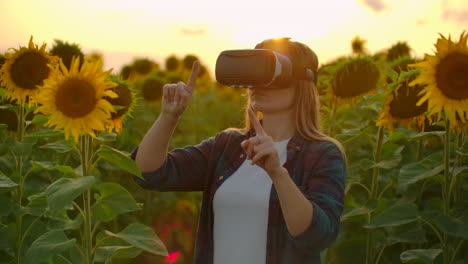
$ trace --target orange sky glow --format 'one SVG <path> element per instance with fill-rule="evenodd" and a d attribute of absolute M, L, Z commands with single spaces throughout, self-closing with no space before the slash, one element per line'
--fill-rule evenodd
<path fill-rule="evenodd" d="M 79 44 L 85 53 L 98 52 L 104 55 L 105 67 L 113 68 L 117 73 L 124 64 L 131 63 L 134 58 L 149 58 L 161 63 L 170 55 L 174 54 L 180 57 L 190 54 L 196 54 L 212 73 L 218 54 L 223 50 L 229 49 L 252 48 L 257 43 L 267 38 L 286 37 L 305 43 L 317 53 L 321 62 L 325 63 L 337 57 L 351 54 L 350 41 L 357 36 L 367 40 L 365 48 L 371 53 L 383 50 L 400 41 L 406 41 L 410 46 L 414 55 L 421 56 L 425 53 L 431 53 L 439 32 L 445 35 L 451 34 L 457 40 L 468 24 L 468 5 L 463 4 L 464 0 L 333 0 L 323 1 L 301 0 L 275 1 L 255 1 L 247 0 L 225 1 L 203 0 L 196 1 L 120 0 L 67 0 L 0 0 L 0 7 L 3 11 L 0 20 L 0 52 L 26 45 L 32 34 L 37 44 L 47 43 L 50 49 L 56 39 Z"/>

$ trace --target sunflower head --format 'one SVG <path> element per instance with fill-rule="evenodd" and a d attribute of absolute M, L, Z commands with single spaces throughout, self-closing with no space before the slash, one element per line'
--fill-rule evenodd
<path fill-rule="evenodd" d="M 391 61 L 393 61 L 401 57 L 409 57 L 410 55 L 410 49 L 409 45 L 405 42 L 397 42 L 397 43 L 390 47 L 387 53 L 387 55 L 386 60 L 390 62 Z"/>
<path fill-rule="evenodd" d="M 120 75 L 123 80 L 129 80 L 129 79 L 131 75 L 133 70 L 132 65 L 125 65 L 121 68 Z"/>
<path fill-rule="evenodd" d="M 153 102 L 157 101 L 161 98 L 162 94 L 162 87 L 164 86 L 165 82 L 160 78 L 156 76 L 151 76 L 147 78 L 141 83 L 141 92 L 143 99 L 147 102 Z"/>
<path fill-rule="evenodd" d="M 168 57 L 165 62 L 165 66 L 167 71 L 171 72 L 175 71 L 179 68 L 180 64 L 180 62 L 178 58 L 174 55 Z"/>
<path fill-rule="evenodd" d="M 359 57 L 345 60 L 339 63 L 332 71 L 334 71 L 333 77 L 331 81 L 331 88 L 332 97 L 336 97 L 345 100 L 351 100 L 356 97 L 376 90 L 380 79 L 380 71 L 375 62 L 370 57 Z"/>
<path fill-rule="evenodd" d="M 114 107 L 117 106 L 118 107 L 115 112 L 112 112 L 110 118 L 106 124 L 106 128 L 108 132 L 112 132 L 113 128 L 117 133 L 121 132 L 124 118 L 131 115 L 136 105 L 137 98 L 135 90 L 133 84 L 122 80 L 115 76 L 111 76 L 109 79 L 113 82 L 117 84 L 112 90 L 119 96 L 113 98 L 109 97 L 105 97 Z"/>
<path fill-rule="evenodd" d="M 89 54 L 85 56 L 85 60 L 89 62 L 90 64 L 94 64 L 98 65 L 98 67 L 102 69 L 104 65 L 104 57 L 102 54 L 95 52 L 90 54 Z"/>
<path fill-rule="evenodd" d="M 427 85 L 423 90 L 424 94 L 418 104 L 421 104 L 427 101 L 430 114 L 436 114 L 441 117 L 443 112 L 446 117 L 454 125 L 457 121 L 457 115 L 463 124 L 467 122 L 466 113 L 468 109 L 468 49 L 467 42 L 468 36 L 463 32 L 457 42 L 452 40 L 449 35 L 448 39 L 441 34 L 435 45 L 436 49 L 435 55 L 430 55 L 426 54 L 425 60 L 419 63 L 408 65 L 414 67 L 421 69 L 421 73 L 410 85 Z"/>
<path fill-rule="evenodd" d="M 384 103 L 384 105 L 379 116 L 379 120 L 376 122 L 377 126 L 385 126 L 392 134 L 393 130 L 393 123 L 396 121 L 409 128 L 413 120 L 416 120 L 416 125 L 421 131 L 424 127 L 424 120 L 426 120 L 427 104 L 417 105 L 418 102 L 422 96 L 420 94 L 423 88 L 423 85 L 409 86 L 409 83 L 416 78 L 419 73 L 416 69 L 411 71 L 400 73 L 399 77 L 395 82 L 390 85 L 390 91 L 386 97 Z"/>
<path fill-rule="evenodd" d="M 95 137 L 95 131 L 103 131 L 105 128 L 105 123 L 111 117 L 111 113 L 115 111 L 110 103 L 104 97 L 111 98 L 117 97 L 117 94 L 111 89 L 118 84 L 106 80 L 110 71 L 103 72 L 98 62 L 85 61 L 81 67 L 79 57 L 73 57 L 69 71 L 63 63 L 60 64 L 60 70 L 55 70 L 52 78 L 46 80 L 40 88 L 40 92 L 37 97 L 37 102 L 41 104 L 36 111 L 50 116 L 45 126 L 53 126 L 57 129 L 63 129 L 67 139 L 71 136 L 77 141 L 79 136 L 87 134 Z"/>
<path fill-rule="evenodd" d="M 362 39 L 358 36 L 357 36 L 352 40 L 351 45 L 351 46 L 353 54 L 360 55 L 361 55 L 365 54 L 365 50 L 364 46 L 366 42 L 366 40 Z"/>
<path fill-rule="evenodd" d="M 10 109 L 13 108 L 10 106 L 15 105 L 15 103 L 10 101 L 6 98 L 1 99 L 3 98 L 0 97 L 0 124 L 6 124 L 7 126 L 7 130 L 10 131 L 15 132 L 17 131 L 18 123 L 18 119 L 16 114 L 14 110 Z"/>
<path fill-rule="evenodd" d="M 159 68 L 158 64 L 154 62 L 151 60 L 144 58 L 140 58 L 142 59 L 138 59 L 134 60 L 133 65 L 133 70 L 140 75 L 147 75 L 156 70 Z"/>
<path fill-rule="evenodd" d="M 204 65 L 200 65 L 197 76 L 201 78 L 205 78 L 203 77 L 208 76 L 206 67 Z"/>
<path fill-rule="evenodd" d="M 4 63 L 5 63 L 6 59 L 5 55 L 1 53 L 0 54 L 0 69 Z"/>
<path fill-rule="evenodd" d="M 21 47 L 18 49 L 12 49 L 15 51 L 8 55 L 0 70 L 0 76 L 2 76 L 1 85 L 6 87 L 6 96 L 11 99 L 26 102 L 28 97 L 34 97 L 37 93 L 37 87 L 43 85 L 44 80 L 52 76 L 52 69 L 56 67 L 58 63 L 58 57 L 49 55 L 45 50 L 46 44 L 44 43 L 40 48 L 33 43 L 32 37 L 31 36 L 28 47 Z"/>
<path fill-rule="evenodd" d="M 79 57 L 81 62 L 84 59 L 84 55 L 79 46 L 75 43 L 71 44 L 67 42 L 63 42 L 62 40 L 57 40 L 56 38 L 55 43 L 51 49 L 49 50 L 50 54 L 60 57 L 62 59 L 63 63 L 67 68 L 68 69 L 70 69 L 71 62 L 73 57 Z"/>
<path fill-rule="evenodd" d="M 194 55 L 186 55 L 183 60 L 183 68 L 188 71 L 191 71 L 193 63 L 198 60 L 200 59 Z"/>

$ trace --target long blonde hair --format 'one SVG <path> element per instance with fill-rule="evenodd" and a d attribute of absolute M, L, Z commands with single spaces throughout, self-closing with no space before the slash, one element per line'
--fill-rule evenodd
<path fill-rule="evenodd" d="M 295 89 L 297 89 L 296 95 L 294 100 L 295 110 L 295 124 L 297 133 L 303 138 L 307 140 L 316 140 L 333 142 L 340 150 L 345 157 L 345 152 L 343 146 L 336 140 L 324 134 L 321 123 L 320 112 L 320 102 L 317 89 L 313 81 L 307 80 L 297 80 Z M 303 69 L 308 68 L 315 72 L 315 78 L 317 78 L 316 74 L 318 67 L 318 59 L 315 53 L 308 47 L 300 42 L 290 41 L 289 38 L 281 38 L 279 39 L 269 39 L 257 44 L 255 48 L 271 49 L 281 53 L 291 58 L 294 66 Z M 249 117 L 247 111 L 250 106 L 250 98 L 249 96 L 245 108 L 245 122 L 242 131 L 245 133 L 251 129 L 252 125 Z"/>

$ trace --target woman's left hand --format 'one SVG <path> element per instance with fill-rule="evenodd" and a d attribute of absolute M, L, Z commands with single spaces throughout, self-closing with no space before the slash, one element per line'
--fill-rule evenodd
<path fill-rule="evenodd" d="M 256 116 L 251 107 L 247 110 L 251 121 L 256 132 L 256 136 L 249 138 L 251 139 L 244 140 L 241 144 L 241 146 L 246 153 L 248 159 L 252 160 L 252 164 L 256 164 L 262 168 L 271 176 L 282 169 L 280 162 L 279 155 L 276 149 L 273 139 L 268 135 L 267 135 L 259 121 Z"/>

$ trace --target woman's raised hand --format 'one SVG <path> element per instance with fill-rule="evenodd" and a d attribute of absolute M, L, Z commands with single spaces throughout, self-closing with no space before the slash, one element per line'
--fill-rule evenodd
<path fill-rule="evenodd" d="M 199 62 L 195 61 L 192 66 L 192 71 L 187 84 L 181 82 L 169 84 L 165 84 L 163 87 L 163 91 L 162 106 L 161 114 L 170 116 L 171 117 L 177 119 L 180 117 L 187 107 L 191 99 L 196 79 L 198 74 Z"/>
<path fill-rule="evenodd" d="M 251 106 L 248 109 L 249 118 L 256 132 L 256 136 L 250 138 L 241 142 L 241 146 L 246 153 L 248 158 L 251 162 L 252 165 L 257 165 L 265 170 L 271 178 L 277 172 L 283 168 L 280 162 L 279 155 L 276 149 L 275 144 L 271 136 L 266 133 L 261 124 L 257 118 Z"/>

